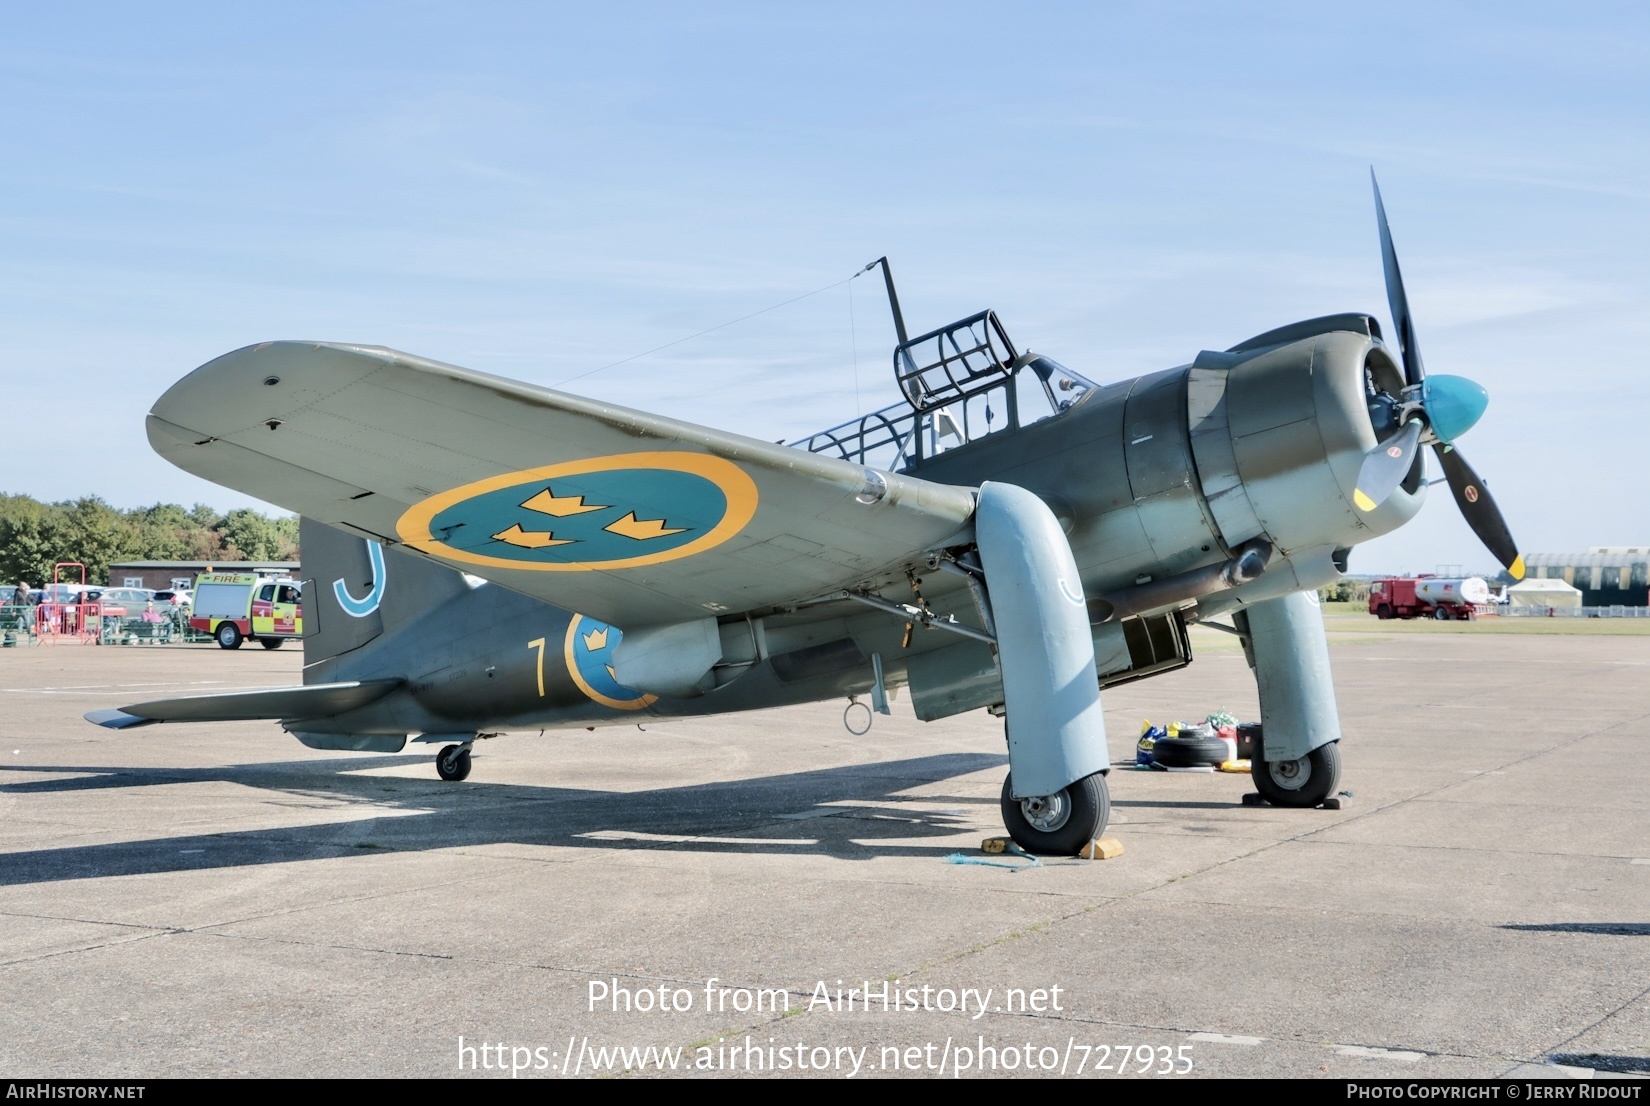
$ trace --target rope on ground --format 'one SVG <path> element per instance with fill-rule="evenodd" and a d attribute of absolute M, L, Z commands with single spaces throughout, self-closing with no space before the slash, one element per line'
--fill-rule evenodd
<path fill-rule="evenodd" d="M 1013 843 L 1009 843 L 1008 851 L 1025 858 L 1029 863 L 1017 864 L 971 856 L 961 853 L 952 853 L 945 858 L 949 864 L 966 864 L 997 867 L 1014 871 L 1043 866 L 1043 862 L 1037 857 L 1023 850 Z"/>

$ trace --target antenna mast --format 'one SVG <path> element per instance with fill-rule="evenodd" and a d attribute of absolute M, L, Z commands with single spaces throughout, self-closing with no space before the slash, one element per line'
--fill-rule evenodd
<path fill-rule="evenodd" d="M 864 271 L 868 271 L 880 264 L 882 268 L 894 323 L 900 346 L 906 344 L 908 340 L 905 324 L 892 277 L 887 257 L 884 256 L 866 265 Z"/>

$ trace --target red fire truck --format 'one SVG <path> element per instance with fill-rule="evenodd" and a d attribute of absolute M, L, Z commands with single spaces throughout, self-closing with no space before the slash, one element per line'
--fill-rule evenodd
<path fill-rule="evenodd" d="M 1440 620 L 1473 618 L 1476 605 L 1490 603 L 1491 597 L 1487 583 L 1480 577 L 1448 578 L 1429 575 L 1414 577 L 1388 578 L 1372 581 L 1368 607 L 1369 612 L 1381 619 L 1428 617 Z"/>

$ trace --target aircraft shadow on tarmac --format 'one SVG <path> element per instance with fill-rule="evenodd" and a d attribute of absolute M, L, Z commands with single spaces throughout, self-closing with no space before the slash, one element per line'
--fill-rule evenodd
<path fill-rule="evenodd" d="M 1650 923 L 1592 923 L 1573 922 L 1567 923 L 1523 924 L 1506 924 L 1499 927 L 1507 930 L 1533 932 L 1571 933 L 1602 935 L 1629 936 L 1650 936 Z"/>
<path fill-rule="evenodd" d="M 278 806 L 336 809 L 336 803 L 391 809 L 389 814 L 334 822 L 11 852 L 0 866 L 0 886 L 171 872 L 505 843 L 605 849 L 826 855 L 846 859 L 950 854 L 956 845 L 912 846 L 911 838 L 950 836 L 979 824 L 964 808 L 997 802 L 970 796 L 903 796 L 907 789 L 1006 765 L 1001 755 L 948 754 L 734 781 L 630 792 L 599 791 L 488 782 L 466 785 L 365 773 L 408 764 L 403 756 L 352 759 L 341 773 L 338 760 L 308 760 L 195 769 L 64 766 L 7 766 L 7 771 L 74 775 L 0 785 L 0 794 L 20 800 L 14 811 L 25 812 L 28 795 L 207 782 L 229 782 L 285 796 L 263 800 Z M 886 804 L 823 809 L 825 804 Z"/>

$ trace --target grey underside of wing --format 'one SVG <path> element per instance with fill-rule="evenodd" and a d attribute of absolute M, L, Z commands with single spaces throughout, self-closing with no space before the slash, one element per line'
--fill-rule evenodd
<path fill-rule="evenodd" d="M 312 685 L 182 697 L 144 702 L 112 710 L 91 712 L 86 716 L 88 720 L 110 728 L 121 728 L 157 722 L 233 721 L 267 719 L 298 719 L 327 717 L 371 703 L 383 697 L 401 685 L 398 679 Z"/>
<path fill-rule="evenodd" d="M 381 348 L 318 343 L 277 342 L 236 351 L 203 366 L 164 394 L 149 419 L 149 437 L 156 450 L 181 468 L 309 517 L 387 541 L 401 540 L 397 525 L 410 508 L 439 494 L 508 473 L 590 459 L 649 452 L 700 453 L 728 460 L 753 480 L 758 498 L 754 514 L 739 531 L 705 552 L 641 566 L 568 572 L 448 563 L 537 598 L 621 625 L 656 623 L 778 606 L 829 593 L 905 563 L 965 530 L 974 507 L 973 490 L 889 474 L 883 501 L 868 505 L 855 500 L 865 485 L 865 469 L 849 462 L 482 374 Z"/>

